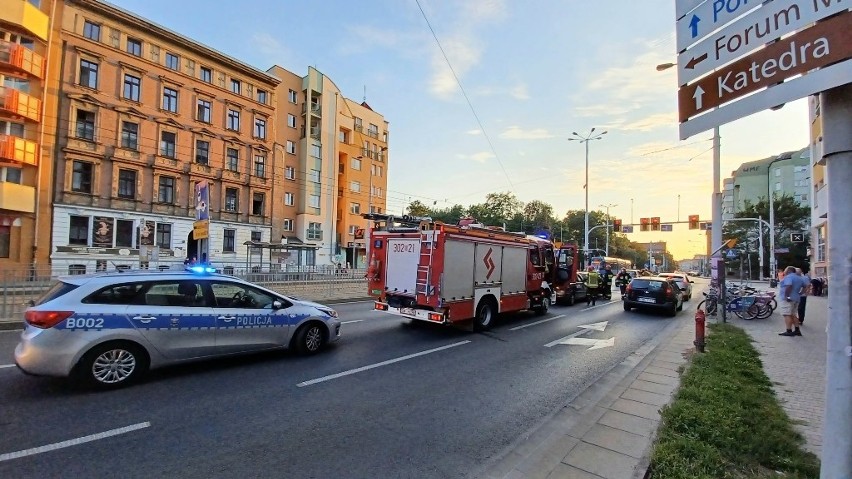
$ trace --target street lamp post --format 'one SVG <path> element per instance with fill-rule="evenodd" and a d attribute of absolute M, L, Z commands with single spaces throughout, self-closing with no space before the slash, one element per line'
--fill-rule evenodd
<path fill-rule="evenodd" d="M 585 204 L 584 227 L 584 267 L 588 265 L 589 231 L 589 210 L 588 206 L 589 186 L 588 175 L 589 177 L 589 149 L 588 142 L 602 139 L 603 135 L 607 134 L 607 130 L 601 133 L 595 134 L 594 126 L 586 136 L 581 136 L 576 132 L 572 132 L 572 135 L 577 138 L 568 138 L 568 141 L 578 141 L 585 144 L 585 182 L 584 186 L 585 192 Z"/>

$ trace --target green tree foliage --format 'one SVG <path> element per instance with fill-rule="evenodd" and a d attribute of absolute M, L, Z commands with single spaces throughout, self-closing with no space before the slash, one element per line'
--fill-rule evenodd
<path fill-rule="evenodd" d="M 414 200 L 408 205 L 407 211 L 409 215 L 418 216 L 429 216 L 431 212 L 429 207 L 425 205 L 425 204 L 418 200 Z"/>

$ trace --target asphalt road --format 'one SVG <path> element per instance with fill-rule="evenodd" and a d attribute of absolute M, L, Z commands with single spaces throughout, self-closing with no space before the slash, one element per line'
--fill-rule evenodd
<path fill-rule="evenodd" d="M 687 310 L 675 318 L 623 311 L 619 300 L 593 306 L 554 307 L 544 318 L 528 313 L 506 316 L 492 331 L 480 334 L 416 323 L 372 310 L 371 303 L 335 304 L 344 322 L 341 341 L 314 357 L 301 357 L 285 352 L 219 360 L 155 371 L 134 387 L 106 393 L 87 392 L 61 380 L 28 377 L 9 365 L 19 332 L 0 332 L 0 478 L 52 477 L 168 477 L 431 478 L 476 477 L 483 466 L 671 323 L 692 320 Z M 552 344 L 570 335 L 579 338 L 609 340 L 590 350 L 592 345 Z M 578 327 L 607 321 L 604 332 Z M 685 308 L 695 308 L 695 298 Z"/>

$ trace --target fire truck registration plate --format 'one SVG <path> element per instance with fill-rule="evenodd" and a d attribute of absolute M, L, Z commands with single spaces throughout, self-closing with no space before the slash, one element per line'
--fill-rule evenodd
<path fill-rule="evenodd" d="M 415 315 L 415 309 L 413 308 L 404 307 L 400 308 L 400 314 L 413 315 L 411 316 Z"/>

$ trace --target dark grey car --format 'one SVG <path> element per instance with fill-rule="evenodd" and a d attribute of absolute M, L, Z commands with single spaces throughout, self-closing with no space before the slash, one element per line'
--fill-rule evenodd
<path fill-rule="evenodd" d="M 633 278 L 627 288 L 623 304 L 624 310 L 629 312 L 633 309 L 651 309 L 664 311 L 673 317 L 683 308 L 683 293 L 674 280 L 669 278 L 644 276 L 646 277 Z"/>

